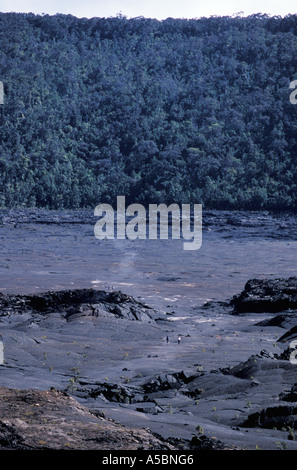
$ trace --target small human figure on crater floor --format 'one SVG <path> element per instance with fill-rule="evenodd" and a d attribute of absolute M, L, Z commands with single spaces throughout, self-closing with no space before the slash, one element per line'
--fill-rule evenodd
<path fill-rule="evenodd" d="M 180 344 L 181 340 L 181 336 L 179 336 L 178 339 L 178 344 Z"/>
<path fill-rule="evenodd" d="M 166 342 L 169 343 L 169 336 L 166 337 Z"/>

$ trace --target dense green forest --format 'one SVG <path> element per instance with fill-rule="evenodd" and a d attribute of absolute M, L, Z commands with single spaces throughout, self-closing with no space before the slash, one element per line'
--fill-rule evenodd
<path fill-rule="evenodd" d="M 0 106 L 0 207 L 92 208 L 103 202 L 115 204 L 116 195 L 125 195 L 127 202 L 143 203 L 202 203 L 206 209 L 297 210 L 297 107 L 290 102 L 290 82 L 297 79 L 297 16 L 275 17 L 260 14 L 247 17 L 213 17 L 189 20 L 169 18 L 163 21 L 141 17 L 132 19 L 126 17 L 79 19 L 70 15 L 42 15 L 9 13 L 0 15 L 0 76 L 5 92 L 4 104 Z"/>

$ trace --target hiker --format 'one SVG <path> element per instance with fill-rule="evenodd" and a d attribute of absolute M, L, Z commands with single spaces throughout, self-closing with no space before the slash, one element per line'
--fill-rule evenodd
<path fill-rule="evenodd" d="M 169 343 L 169 337 L 167 335 L 166 340 L 166 342 Z"/>
<path fill-rule="evenodd" d="M 179 345 L 181 341 L 181 337 L 179 335 L 178 339 L 178 343 Z"/>

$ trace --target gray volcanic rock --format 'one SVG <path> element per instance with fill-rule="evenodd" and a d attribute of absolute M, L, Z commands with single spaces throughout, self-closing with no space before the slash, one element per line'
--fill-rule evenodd
<path fill-rule="evenodd" d="M 242 425 L 244 427 L 256 427 L 271 428 L 279 429 L 288 428 L 297 429 L 297 403 L 296 406 L 290 405 L 281 405 L 277 406 L 269 407 L 258 412 L 251 414 L 248 418 Z"/>
<path fill-rule="evenodd" d="M 286 342 L 286 343 L 291 341 L 297 337 L 297 325 L 296 325 L 291 328 L 283 335 L 278 339 L 278 342 Z"/>
<path fill-rule="evenodd" d="M 69 449 L 150 449 L 156 446 L 171 446 L 175 449 L 255 448 L 258 444 L 268 449 L 275 449 L 277 440 L 285 438 L 289 449 L 294 446 L 280 426 L 273 430 L 265 417 L 248 418 L 256 413 L 279 405 L 296 407 L 280 396 L 284 388 L 289 389 L 296 383 L 296 366 L 290 362 L 284 344 L 276 340 L 294 320 L 293 311 L 272 322 L 272 314 L 262 316 L 263 324 L 259 324 L 259 314 L 254 314 L 237 317 L 220 304 L 170 315 L 170 321 L 164 314 L 121 292 L 110 292 L 87 289 L 48 292 L 30 295 L 0 295 L 0 327 L 4 348 L 4 363 L 0 365 L 0 443 L 3 448 Z M 290 426 L 290 420 L 281 418 L 286 427 Z M 261 436 L 255 427 L 263 430 Z M 143 429 L 151 431 L 143 435 Z"/>
<path fill-rule="evenodd" d="M 297 402 L 297 383 L 295 383 L 292 387 L 290 391 L 286 391 L 281 393 L 280 395 L 280 399 L 286 401 L 293 402 Z"/>
<path fill-rule="evenodd" d="M 233 297 L 230 302 L 234 309 L 234 313 L 241 313 L 252 312 L 256 313 L 263 312 L 279 312 L 290 309 L 297 309 L 297 277 L 291 277 L 287 279 L 252 279 L 247 282 L 243 291 L 238 295 Z"/>
<path fill-rule="evenodd" d="M 104 449 L 125 450 L 137 450 L 145 448 L 156 449 L 173 449 L 173 446 L 157 438 L 147 430 L 139 429 L 129 429 L 104 418 L 78 403 L 75 399 L 63 393 L 53 389 L 48 391 L 22 390 L 16 390 L 0 387 L 0 449 L 45 450 L 100 450 Z"/>
<path fill-rule="evenodd" d="M 0 292 L 0 316 L 10 315 L 14 313 L 50 314 L 56 312 L 61 312 L 66 319 L 70 319 L 74 315 L 79 315 L 101 317 L 114 317 L 149 322 L 156 320 L 165 320 L 166 316 L 143 303 L 136 300 L 132 297 L 119 291 L 115 291 L 109 292 L 101 290 L 87 289 L 77 289 L 73 290 L 51 291 L 39 294 L 25 295 L 4 295 Z"/>
<path fill-rule="evenodd" d="M 54 389 L 43 391 L 28 389 L 23 390 L 0 387 L 0 450 L 119 450 L 123 451 L 132 450 L 162 450 L 169 451 L 186 449 L 201 450 L 207 449 L 212 450 L 225 449 L 226 447 L 220 440 L 216 442 L 204 435 L 194 436 L 190 439 L 171 438 L 166 441 L 160 436 L 145 429 L 127 427 L 105 418 L 104 413 L 93 411 L 79 403 L 72 397 L 65 393 Z M 143 403 L 138 410 L 147 413 L 156 413 L 159 407 L 153 403 Z"/>
<path fill-rule="evenodd" d="M 257 323 L 258 326 L 275 326 L 280 327 L 285 329 L 289 329 L 297 325 L 297 316 L 295 312 L 293 313 L 284 313 L 274 316 L 274 317 L 263 320 Z"/>

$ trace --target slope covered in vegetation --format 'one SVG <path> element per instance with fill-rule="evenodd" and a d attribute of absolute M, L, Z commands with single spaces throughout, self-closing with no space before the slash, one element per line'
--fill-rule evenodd
<path fill-rule="evenodd" d="M 214 17 L 194 20 L 170 19 L 163 21 L 142 18 L 128 19 L 124 17 L 81 19 L 68 15 L 43 16 L 11 13 L 0 15 L 0 80 L 4 83 L 5 99 L 0 111 L 0 207 L 31 206 L 54 208 L 93 207 L 101 202 L 114 203 L 117 195 L 125 195 L 127 202 L 152 203 L 203 203 L 206 208 L 287 210 L 297 210 L 297 170 L 295 162 L 297 150 L 297 107 L 290 103 L 290 82 L 297 78 L 297 16 L 273 17 L 254 15 L 246 18 Z"/>

